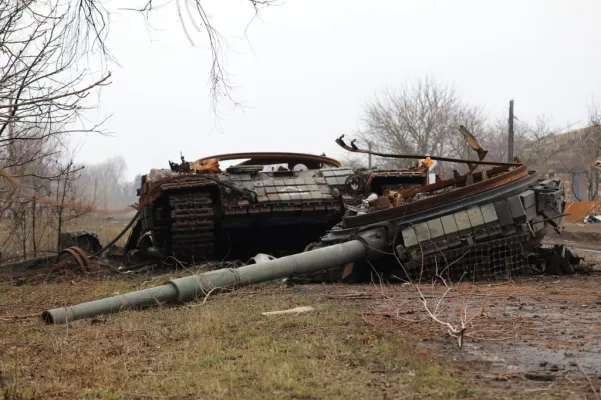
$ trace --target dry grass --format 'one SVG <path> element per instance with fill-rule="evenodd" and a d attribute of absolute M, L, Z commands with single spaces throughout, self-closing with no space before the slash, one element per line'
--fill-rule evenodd
<path fill-rule="evenodd" d="M 256 399 L 389 398 L 453 398 L 471 395 L 465 385 L 445 369 L 404 343 L 400 335 L 377 329 L 363 320 L 359 309 L 346 308 L 315 290 L 304 292 L 271 284 L 248 288 L 233 293 L 214 296 L 204 304 L 196 303 L 177 308 L 160 308 L 122 313 L 97 320 L 78 321 L 67 326 L 46 326 L 36 319 L 22 321 L 0 322 L 0 371 L 6 382 L 4 389 L 6 398 L 204 398 L 217 399 L 240 398 Z M 142 279 L 52 284 L 38 286 L 0 287 L 0 317 L 37 312 L 53 307 L 159 284 L 165 276 L 147 283 Z M 300 315 L 262 316 L 260 312 L 296 307 L 310 304 L 316 311 Z"/>
<path fill-rule="evenodd" d="M 2 261 L 11 262 L 18 261 L 23 258 L 23 236 L 26 236 L 26 250 L 27 254 L 26 258 L 33 258 L 33 235 L 29 220 L 24 232 L 12 226 L 10 221 L 6 220 L 0 220 L 0 251 L 2 254 Z M 92 215 L 86 215 L 71 221 L 66 222 L 62 228 L 62 232 L 77 231 L 89 231 L 97 234 L 102 245 L 107 244 L 118 235 L 129 222 L 129 218 L 108 219 Z M 45 218 L 40 217 L 36 225 L 36 236 L 37 257 L 46 256 L 56 251 L 57 241 L 57 225 L 54 217 L 49 216 Z M 116 244 L 123 246 L 127 240 L 128 234 L 125 234 Z"/>

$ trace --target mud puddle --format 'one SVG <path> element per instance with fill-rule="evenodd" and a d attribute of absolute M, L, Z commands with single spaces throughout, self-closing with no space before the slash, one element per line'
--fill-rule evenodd
<path fill-rule="evenodd" d="M 489 373 L 498 374 L 520 372 L 544 371 L 554 373 L 565 371 L 571 375 L 580 375 L 579 370 L 573 367 L 579 365 L 592 375 L 601 375 L 601 327 L 599 323 L 601 315 L 601 304 L 572 304 L 568 302 L 544 303 L 536 303 L 526 307 L 512 306 L 492 307 L 488 309 L 489 315 L 493 315 L 498 325 L 509 325 L 516 319 L 525 324 L 522 330 L 511 337 L 495 341 L 479 340 L 467 342 L 462 355 L 455 358 L 473 361 L 483 361 L 489 363 Z"/>

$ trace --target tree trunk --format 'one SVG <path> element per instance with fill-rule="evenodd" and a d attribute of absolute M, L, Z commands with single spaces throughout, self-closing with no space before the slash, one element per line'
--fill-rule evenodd
<path fill-rule="evenodd" d="M 590 168 L 589 196 L 589 200 L 593 201 L 597 199 L 598 193 L 598 187 L 599 183 L 597 167 L 593 166 L 591 167 Z"/>
<path fill-rule="evenodd" d="M 36 198 L 34 197 L 32 201 L 32 246 L 33 258 L 37 258 L 37 251 L 36 230 Z"/>

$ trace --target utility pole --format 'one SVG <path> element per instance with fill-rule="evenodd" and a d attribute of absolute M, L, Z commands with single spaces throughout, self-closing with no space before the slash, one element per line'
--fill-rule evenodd
<path fill-rule="evenodd" d="M 372 156 L 371 152 L 372 148 L 372 142 L 370 141 L 368 141 L 368 149 L 370 153 L 369 152 L 368 159 L 368 168 L 371 169 L 372 167 Z"/>
<path fill-rule="evenodd" d="M 514 154 L 514 102 L 515 101 L 511 100 L 509 106 L 508 132 L 508 162 L 511 163 L 513 162 Z"/>

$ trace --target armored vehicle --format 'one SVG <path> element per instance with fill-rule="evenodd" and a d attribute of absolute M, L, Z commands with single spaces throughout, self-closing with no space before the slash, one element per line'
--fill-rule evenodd
<path fill-rule="evenodd" d="M 139 217 L 131 232 L 125 250 L 153 248 L 165 257 L 172 256 L 181 261 L 198 262 L 208 259 L 230 257 L 241 259 L 263 252 L 279 256 L 301 251 L 310 243 L 316 241 L 341 220 L 346 211 L 363 212 L 367 207 L 364 199 L 370 195 L 380 197 L 400 188 L 408 189 L 425 185 L 429 179 L 427 165 L 417 162 L 416 168 L 401 170 L 353 170 L 344 166 L 337 160 L 324 156 L 296 153 L 278 153 L 261 152 L 216 155 L 188 163 L 182 155 L 181 163 L 169 162 L 170 169 L 156 169 L 143 176 L 137 193 Z"/>
<path fill-rule="evenodd" d="M 226 235 L 237 234 L 252 240 L 260 229 L 267 234 L 283 230 L 304 244 L 314 235 L 320 237 L 297 254 L 290 254 L 280 258 L 265 257 L 238 268 L 225 268 L 167 281 L 164 285 L 67 307 L 62 307 L 44 311 L 41 316 L 48 323 L 63 323 L 131 308 L 146 307 L 164 302 L 179 303 L 208 295 L 216 288 L 233 288 L 282 278 L 353 282 L 371 280 L 435 281 L 497 279 L 524 273 L 573 273 L 580 259 L 565 249 L 544 249 L 541 243 L 549 228 L 561 231 L 561 221 L 565 211 L 564 186 L 560 180 L 543 178 L 520 162 L 508 163 L 483 161 L 487 152 L 464 127 L 459 128 L 478 155 L 479 160 L 457 160 L 444 157 L 431 157 L 411 170 L 397 171 L 351 171 L 332 159 L 308 155 L 272 153 L 245 154 L 250 159 L 220 172 L 217 168 L 218 161 L 235 156 L 229 155 L 200 160 L 194 163 L 171 164 L 173 180 L 144 178 L 140 199 L 150 199 L 148 203 L 139 205 L 144 214 L 136 226 L 137 232 L 130 240 L 163 240 L 164 247 L 195 252 L 194 243 L 207 244 L 204 256 L 212 249 L 220 247 L 216 239 L 224 231 Z M 431 181 L 429 167 L 431 160 L 467 163 L 468 171 L 443 180 L 438 177 Z M 339 137 L 336 142 L 346 150 L 384 157 L 421 159 L 414 155 L 383 154 L 359 149 L 352 141 L 350 147 Z M 269 240 L 281 239 L 276 234 L 255 240 L 259 246 L 255 252 L 274 246 Z M 286 164 L 282 169 L 267 165 L 274 162 Z M 476 171 L 479 165 L 495 165 L 491 168 Z M 181 225 L 189 228 L 186 234 L 179 234 Z M 291 248 L 284 236 L 283 248 Z M 324 235 L 319 234 L 326 226 L 331 226 Z M 294 167 L 302 161 L 306 169 Z M 185 219 L 189 214 L 203 217 Z"/>
<path fill-rule="evenodd" d="M 291 173 L 290 168 L 278 175 L 258 168 L 260 160 L 268 161 L 264 156 L 256 156 L 252 163 L 235 165 L 231 172 L 206 175 L 186 175 L 200 165 L 173 165 L 173 169 L 189 171 L 177 176 L 175 188 L 159 185 L 159 189 L 145 188 L 143 194 L 160 191 L 146 207 L 150 207 L 138 226 L 154 238 L 160 230 L 145 224 L 159 219 L 147 214 L 161 207 L 172 209 L 174 217 L 159 220 L 175 233 L 179 224 L 190 227 L 186 235 L 161 236 L 175 248 L 194 250 L 194 242 L 214 246 L 215 231 L 240 232 L 252 238 L 257 227 L 270 226 L 284 229 L 305 241 L 310 237 L 306 230 L 318 235 L 321 228 L 337 220 L 340 213 L 335 201 L 362 188 L 363 183 L 380 188 L 380 195 L 369 195 L 368 206 L 346 207 L 348 212 L 332 229 L 301 252 L 279 258 L 268 257 L 238 268 L 225 268 L 170 280 L 159 286 L 84 303 L 44 311 L 40 316 L 48 323 L 59 324 L 135 308 L 149 307 L 166 302 L 176 304 L 207 296 L 217 288 L 231 288 L 278 279 L 342 280 L 347 282 L 373 280 L 431 281 L 498 279 L 526 272 L 573 273 L 574 255 L 541 250 L 540 244 L 548 229 L 559 229 L 565 207 L 563 182 L 541 178 L 522 163 L 506 163 L 476 172 L 471 166 L 467 174 L 418 186 L 419 170 L 400 172 L 396 175 L 354 174 L 333 161 L 311 157 L 307 170 Z M 288 155 L 286 159 L 274 155 L 271 160 L 295 162 L 308 156 Z M 243 199 L 241 187 L 253 191 L 258 198 L 252 201 Z M 404 182 L 399 185 L 385 193 L 389 180 Z M 287 196 L 297 192 L 322 195 L 317 197 Z M 351 151 L 362 151 L 354 147 L 348 147 L 340 138 L 337 143 Z M 257 241 L 261 249 L 272 246 L 261 238 Z M 182 219 L 178 216 L 189 214 L 207 217 Z M 175 239 L 191 237 L 198 242 L 183 241 L 178 244 Z M 187 212 L 179 211 L 180 204 L 185 204 Z M 332 195 L 335 190 L 348 194 Z M 212 230 L 197 228 L 210 225 Z M 305 217 L 305 209 L 313 218 Z M 197 210 L 211 210 L 203 214 Z M 230 210 L 242 210 L 239 214 Z"/>

